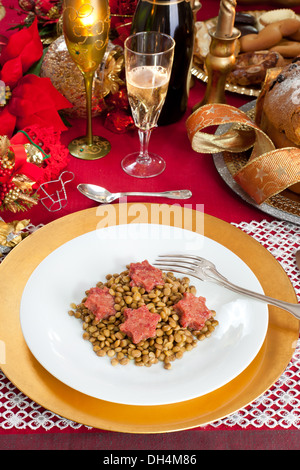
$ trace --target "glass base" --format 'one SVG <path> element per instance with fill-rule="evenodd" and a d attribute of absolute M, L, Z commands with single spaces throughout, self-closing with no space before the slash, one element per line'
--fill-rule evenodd
<path fill-rule="evenodd" d="M 166 166 L 165 161 L 159 156 L 150 152 L 149 155 L 150 159 L 143 163 L 139 157 L 139 152 L 135 152 L 126 156 L 122 161 L 121 165 L 124 171 L 131 176 L 139 178 L 148 178 L 156 176 L 162 173 Z"/>
<path fill-rule="evenodd" d="M 109 141 L 103 137 L 97 136 L 93 136 L 93 141 L 92 145 L 87 145 L 86 141 L 86 137 L 80 137 L 75 139 L 69 144 L 68 148 L 71 155 L 77 158 L 88 160 L 94 160 L 99 159 L 107 155 L 111 149 L 111 145 Z"/>

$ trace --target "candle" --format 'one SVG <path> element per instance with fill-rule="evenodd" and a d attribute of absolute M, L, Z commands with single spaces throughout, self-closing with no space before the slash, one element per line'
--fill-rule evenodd
<path fill-rule="evenodd" d="M 83 0 L 71 0 L 66 5 L 63 18 L 64 26 L 64 34 L 68 29 L 69 40 L 72 34 L 73 43 L 78 42 L 86 41 L 87 38 L 92 38 L 103 35 L 109 25 L 107 11 L 105 7 L 100 0 L 91 4 L 92 0 L 86 0 L 86 3 L 82 4 Z"/>
<path fill-rule="evenodd" d="M 80 26 L 85 27 L 86 27 L 88 31 L 91 27 L 99 21 L 97 17 L 97 13 L 94 8 L 94 7 L 88 4 L 86 5 L 82 5 L 77 13 L 77 21 Z M 85 34 L 88 35 L 90 34 Z"/>
<path fill-rule="evenodd" d="M 216 36 L 220 38 L 226 38 L 231 37 L 233 29 L 235 18 L 235 9 L 237 2 L 236 0 L 221 0 L 216 31 Z"/>

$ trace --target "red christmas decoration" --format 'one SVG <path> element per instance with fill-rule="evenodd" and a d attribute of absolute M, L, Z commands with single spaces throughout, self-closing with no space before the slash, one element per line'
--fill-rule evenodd
<path fill-rule="evenodd" d="M 60 132 L 54 132 L 53 129 L 43 129 L 33 126 L 15 134 L 10 141 L 5 137 L 0 138 L 1 145 L 0 164 L 0 210 L 8 210 L 14 212 L 27 209 L 38 202 L 38 197 L 36 192 L 40 185 L 56 178 L 67 165 L 70 157 L 68 150 L 60 143 Z"/>
<path fill-rule="evenodd" d="M 41 127 L 48 127 L 49 120 L 51 120 L 51 125 L 57 130 L 61 131 L 67 129 L 63 123 L 57 111 L 66 108 L 72 107 L 69 101 L 60 94 L 54 87 L 48 78 L 42 78 L 32 74 L 24 75 L 35 62 L 41 58 L 43 51 L 43 47 L 39 36 L 36 19 L 31 26 L 18 32 L 11 36 L 7 44 L 2 50 L 0 58 L 0 64 L 2 68 L 0 72 L 0 78 L 11 91 L 11 97 L 6 105 L 0 111 L 0 135 L 6 135 L 10 137 L 13 135 L 15 128 L 22 129 L 27 126 L 38 125 Z"/>

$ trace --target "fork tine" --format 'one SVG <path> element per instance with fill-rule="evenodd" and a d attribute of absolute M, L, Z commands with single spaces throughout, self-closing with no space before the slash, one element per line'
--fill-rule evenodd
<path fill-rule="evenodd" d="M 160 257 L 164 257 L 168 258 L 171 257 L 175 257 L 183 259 L 187 258 L 194 259 L 203 259 L 196 255 L 184 254 L 173 253 L 171 254 L 161 254 L 157 256 Z"/>
<path fill-rule="evenodd" d="M 164 269 L 168 269 L 171 270 L 175 268 L 180 269 L 184 269 L 191 272 L 193 271 L 193 267 L 187 266 L 183 264 L 174 262 L 176 263 L 171 262 L 167 263 L 159 262 L 155 262 L 153 263 L 155 266 L 159 266 Z"/>
<path fill-rule="evenodd" d="M 183 266 L 184 265 L 169 263 L 171 264 L 162 264 L 155 262 L 154 261 L 153 265 L 156 266 L 162 270 L 162 271 L 169 272 L 177 273 L 185 275 L 191 276 L 200 280 L 203 281 L 204 279 L 201 275 L 195 268 L 191 267 Z"/>
<path fill-rule="evenodd" d="M 156 261 L 153 265 L 158 267 L 159 268 L 164 271 L 170 271 L 183 274 L 187 274 L 194 275 L 195 271 L 193 266 L 187 266 L 183 264 L 174 262 L 176 263 L 169 262 L 167 263 Z"/>
<path fill-rule="evenodd" d="M 164 259 L 164 262 L 168 264 L 168 263 L 172 262 L 179 263 L 183 263 L 189 267 L 191 266 L 196 267 L 198 266 L 198 264 L 193 262 L 186 259 L 184 258 L 186 257 L 175 255 L 159 255 L 158 258 L 157 262 L 161 262 L 160 258 L 162 258 L 166 257 L 166 259 Z"/>
<path fill-rule="evenodd" d="M 180 254 L 168 254 L 166 255 L 158 255 L 158 258 L 163 258 L 161 259 L 169 260 L 172 258 L 176 261 L 180 261 L 189 262 L 189 260 L 194 261 L 197 263 L 198 261 L 198 263 L 204 260 L 204 259 L 200 257 L 195 255 L 191 255 L 185 254 L 184 255 Z"/>
<path fill-rule="evenodd" d="M 174 265 L 170 266 L 166 265 L 161 265 L 154 263 L 153 264 L 153 265 L 158 267 L 162 270 L 166 272 L 175 272 L 181 274 L 193 276 L 195 276 L 195 273 L 192 271 L 183 267 L 177 267 Z"/>
<path fill-rule="evenodd" d="M 213 262 L 201 257 L 196 255 L 184 254 L 164 254 L 162 255 L 158 255 L 158 263 L 161 260 L 165 260 L 166 263 L 180 263 L 181 266 L 187 269 L 194 270 L 189 274 L 202 280 L 214 280 L 218 279 L 223 281 L 228 282 L 227 278 L 218 272 L 216 267 Z"/>

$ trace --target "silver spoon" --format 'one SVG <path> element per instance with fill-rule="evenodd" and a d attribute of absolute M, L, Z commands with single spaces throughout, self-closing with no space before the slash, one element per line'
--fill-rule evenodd
<path fill-rule="evenodd" d="M 82 194 L 91 199 L 100 203 L 109 203 L 113 201 L 122 197 L 131 196 L 146 196 L 163 197 L 175 199 L 189 199 L 192 195 L 191 191 L 187 190 L 179 190 L 160 192 L 125 192 L 111 193 L 106 189 L 97 185 L 89 184 L 80 184 L 76 187 Z"/>

